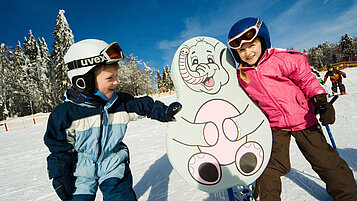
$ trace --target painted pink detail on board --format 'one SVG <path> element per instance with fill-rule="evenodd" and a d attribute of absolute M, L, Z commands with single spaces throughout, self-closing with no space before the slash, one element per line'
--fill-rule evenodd
<path fill-rule="evenodd" d="M 184 80 L 186 82 L 190 84 L 194 84 L 195 85 L 200 84 L 207 79 L 207 75 L 205 73 L 205 75 L 200 77 L 196 77 L 190 74 L 191 73 L 187 70 L 186 63 L 186 58 L 189 53 L 189 49 L 185 47 L 181 49 L 179 57 L 179 68 L 181 76 Z M 208 81 L 208 85 L 214 85 L 214 81 L 213 80 L 209 82 Z"/>
<path fill-rule="evenodd" d="M 216 158 L 221 165 L 227 165 L 235 162 L 237 152 L 240 146 L 247 142 L 247 138 L 245 137 L 238 139 L 239 133 L 238 128 L 234 122 L 231 118 L 240 115 L 239 111 L 233 106 L 229 103 L 225 101 L 219 100 L 212 100 L 203 105 L 198 112 L 196 116 L 195 123 L 206 123 L 204 131 L 204 136 L 205 140 L 209 146 L 199 146 L 199 148 L 202 152 L 210 154 L 216 157 Z"/>

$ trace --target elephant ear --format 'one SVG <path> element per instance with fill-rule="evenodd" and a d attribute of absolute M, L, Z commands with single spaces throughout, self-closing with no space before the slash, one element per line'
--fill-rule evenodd
<path fill-rule="evenodd" d="M 221 74 L 222 78 L 221 81 L 222 80 L 221 84 L 222 86 L 228 83 L 230 74 L 229 74 L 227 69 L 236 69 L 236 67 L 234 59 L 231 53 L 226 46 L 222 43 L 218 43 L 216 46 L 216 49 L 220 49 L 220 51 L 215 51 L 220 55 L 216 55 L 216 58 L 219 58 L 219 66 L 223 69 L 220 69 L 226 72 L 224 73 Z M 226 79 L 223 79 L 223 77 L 227 77 Z"/>
<path fill-rule="evenodd" d="M 220 52 L 220 62 L 221 66 L 223 66 L 224 68 L 233 67 L 231 68 L 236 69 L 236 64 L 234 59 L 231 53 L 228 49 L 227 47 L 222 44 L 220 44 L 218 45 L 224 46 Z"/>

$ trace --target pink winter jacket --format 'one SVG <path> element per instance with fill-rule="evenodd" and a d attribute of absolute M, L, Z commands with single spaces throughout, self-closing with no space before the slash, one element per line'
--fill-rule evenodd
<path fill-rule="evenodd" d="M 318 79 L 314 76 L 306 59 L 301 52 L 293 50 L 277 49 L 273 48 L 266 51 L 262 57 L 257 67 L 238 67 L 238 79 L 241 86 L 258 105 L 269 119 L 271 128 L 279 130 L 289 130 L 293 131 L 305 129 L 317 123 L 317 119 L 314 113 L 314 108 L 310 99 L 317 94 L 326 94 L 325 90 L 320 84 Z M 242 74 L 245 73 L 250 81 L 244 81 Z"/>

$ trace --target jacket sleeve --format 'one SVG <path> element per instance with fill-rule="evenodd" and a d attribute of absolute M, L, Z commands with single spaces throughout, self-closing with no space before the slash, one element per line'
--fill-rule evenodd
<path fill-rule="evenodd" d="M 318 94 L 326 94 L 326 92 L 314 74 L 313 74 L 305 56 L 298 54 L 291 54 L 287 62 L 290 62 L 289 68 L 287 69 L 288 73 L 288 77 L 302 90 L 305 95 L 307 99 L 311 99 L 314 96 Z"/>
<path fill-rule="evenodd" d="M 167 122 L 173 119 L 169 116 L 165 113 L 168 107 L 163 102 L 159 101 L 154 101 L 151 97 L 147 96 L 143 97 L 135 98 L 131 95 L 122 93 L 118 95 L 122 97 L 124 96 L 125 98 L 124 102 L 125 102 L 127 112 L 134 112 L 139 115 L 144 116 L 163 122 Z"/>
<path fill-rule="evenodd" d="M 73 151 L 74 146 L 69 141 L 65 129 L 70 126 L 71 122 L 67 116 L 67 113 L 63 105 L 58 106 L 54 110 L 50 115 L 47 125 L 47 129 L 44 136 L 44 143 L 49 149 L 51 153 L 47 158 L 47 167 L 50 179 L 58 177 L 62 177 L 69 176 L 73 175 L 73 171 L 75 166 L 76 160 L 76 155 Z"/>

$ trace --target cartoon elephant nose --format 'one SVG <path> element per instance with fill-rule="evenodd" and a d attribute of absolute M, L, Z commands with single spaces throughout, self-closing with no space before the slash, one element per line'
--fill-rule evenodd
<path fill-rule="evenodd" d="M 248 152 L 249 153 L 245 153 L 240 159 L 239 164 L 242 171 L 247 174 L 253 171 L 257 165 L 257 158 L 254 153 Z"/>
<path fill-rule="evenodd" d="M 208 182 L 213 182 L 217 181 L 219 177 L 219 173 L 215 165 L 211 163 L 207 162 L 201 164 L 198 169 L 199 174 L 202 179 Z"/>

